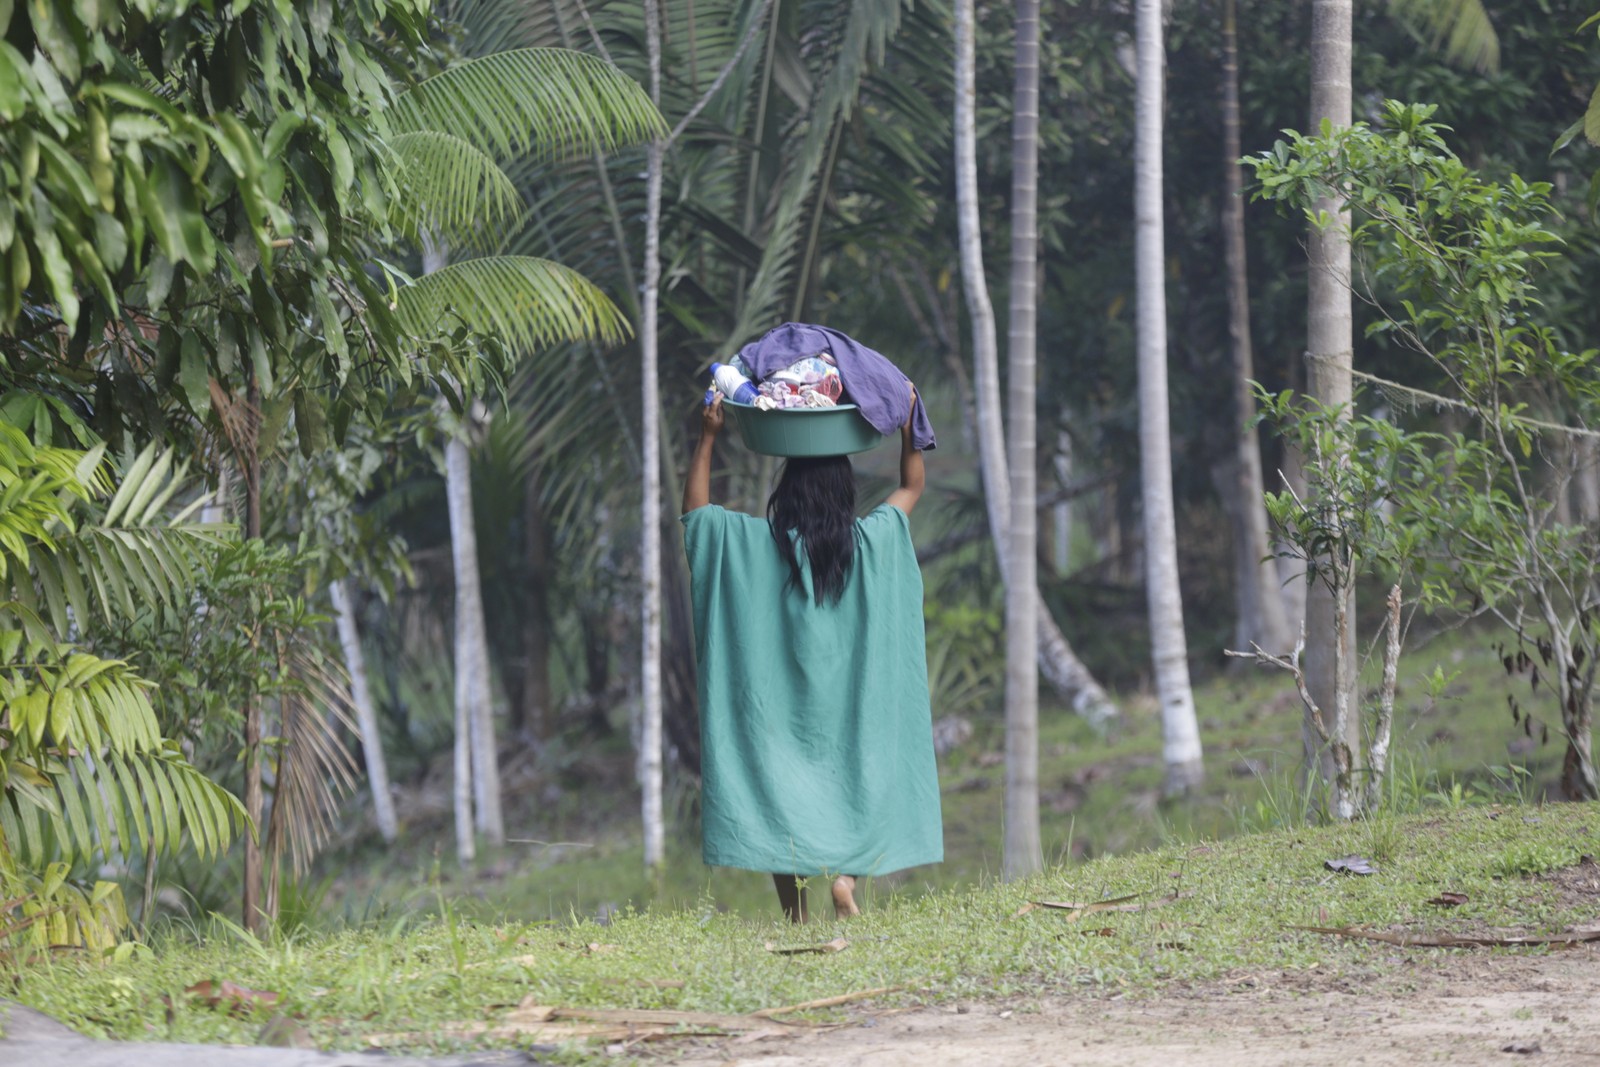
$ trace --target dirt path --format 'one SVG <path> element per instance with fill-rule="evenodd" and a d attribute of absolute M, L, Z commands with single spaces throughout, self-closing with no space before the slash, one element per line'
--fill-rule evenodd
<path fill-rule="evenodd" d="M 1570 1064 L 1600 1067 L 1600 948 L 1586 946 L 1547 954 L 1460 952 L 1446 960 L 1415 957 L 1399 962 L 1397 972 L 1358 987 L 1349 982 L 1270 973 L 1234 975 L 1231 981 L 1204 988 L 1174 988 L 1153 999 L 1045 998 L 1008 1005 L 960 1004 L 937 1010 L 863 1017 L 860 1025 L 823 1034 L 785 1037 L 703 1049 L 679 1063 L 697 1066 L 744 1064 L 754 1067 L 917 1067 L 1070 1064 L 1076 1067 L 1303 1067 L 1404 1064 Z"/>

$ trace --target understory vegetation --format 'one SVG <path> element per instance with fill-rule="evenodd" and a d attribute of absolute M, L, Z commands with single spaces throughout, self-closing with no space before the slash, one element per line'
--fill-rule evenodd
<path fill-rule="evenodd" d="M 954 998 L 1152 992 L 1171 982 L 1222 982 L 1265 969 L 1365 983 L 1448 965 L 1449 949 L 1378 944 L 1299 929 L 1309 927 L 1485 937 L 1554 935 L 1595 917 L 1596 894 L 1569 886 L 1561 873 L 1600 851 L 1600 805 L 1491 805 L 1317 828 L 1291 827 L 1224 841 L 1183 843 L 1049 869 L 1026 881 L 954 888 L 914 898 L 883 897 L 861 917 L 842 923 L 815 917 L 807 927 L 724 913 L 709 893 L 687 906 L 620 910 L 604 922 L 471 918 L 442 893 L 436 916 L 356 924 L 335 933 L 282 933 L 262 941 L 219 919 L 171 927 L 146 947 L 109 963 L 79 955 L 45 957 L 18 972 L 14 995 L 90 1034 L 124 1039 L 254 1043 L 273 1015 L 292 1021 L 320 1046 L 451 1049 L 486 1044 L 524 1044 L 557 1038 L 528 1007 L 661 1009 L 741 1015 L 876 989 L 873 1007 L 935 1004 Z M 1331 871 L 1326 862 L 1352 856 L 1367 859 L 1376 873 L 1364 876 Z M 835 1018 L 825 1010 L 784 1014 L 792 1023 Z M 1039 901 L 1066 906 L 1111 902 L 1100 910 L 1026 906 Z M 834 940 L 833 951 L 786 954 L 780 950 L 814 948 Z"/>

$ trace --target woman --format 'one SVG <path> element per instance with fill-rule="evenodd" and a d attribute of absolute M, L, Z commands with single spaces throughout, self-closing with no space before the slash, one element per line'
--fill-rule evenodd
<path fill-rule="evenodd" d="M 856 489 L 849 459 L 843 456 L 788 460 L 768 504 L 766 521 L 710 504 L 710 477 L 714 442 L 725 424 L 720 395 L 703 415 L 702 434 L 685 487 L 682 518 L 691 573 L 702 732 L 703 854 L 706 864 L 771 872 L 784 913 L 795 923 L 807 920 L 806 880 L 830 876 L 834 909 L 840 918 L 860 913 L 854 898 L 857 878 L 943 860 L 942 835 L 926 667 L 921 578 L 907 520 L 923 491 L 925 475 L 909 419 L 902 430 L 901 485 L 869 516 L 855 518 Z"/>

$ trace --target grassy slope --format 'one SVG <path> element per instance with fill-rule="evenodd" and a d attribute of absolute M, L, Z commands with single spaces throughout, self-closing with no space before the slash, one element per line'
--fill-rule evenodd
<path fill-rule="evenodd" d="M 1418 929 L 1550 931 L 1594 919 L 1594 905 L 1529 872 L 1553 869 L 1600 850 L 1600 805 L 1507 806 L 1466 808 L 1338 827 L 1281 830 L 1207 845 L 1182 844 L 1052 869 L 1032 881 L 886 899 L 860 920 L 798 928 L 719 912 L 708 900 L 687 908 L 621 914 L 609 924 L 474 923 L 449 910 L 443 920 L 389 922 L 330 935 L 304 935 L 265 946 L 220 926 L 202 940 L 176 939 L 124 962 L 102 964 L 67 955 L 23 968 L 14 995 L 90 1033 L 133 1039 L 254 1042 L 262 1020 L 207 1007 L 182 992 L 195 981 L 224 979 L 283 994 L 283 1004 L 322 1046 L 360 1047 L 370 1033 L 437 1032 L 441 1023 L 494 1018 L 523 998 L 564 1006 L 657 1007 L 742 1012 L 873 987 L 904 986 L 885 1003 L 928 1003 L 952 997 L 1156 988 L 1171 981 L 1216 979 L 1240 969 L 1307 970 L 1361 981 L 1446 964 L 1450 950 L 1412 950 L 1327 938 L 1288 926 L 1357 924 Z M 1076 924 L 1057 912 L 1015 913 L 1027 899 L 1094 901 L 1136 893 L 1150 900 L 1182 893 L 1174 904 L 1138 913 L 1101 913 Z M 843 933 L 851 944 L 832 955 L 779 956 L 765 950 L 765 941 L 795 944 L 823 941 Z M 1374 878 L 1331 874 L 1322 862 L 1352 852 L 1366 854 L 1382 868 Z M 1444 889 L 1467 894 L 1468 904 L 1445 912 L 1426 902 Z M 681 981 L 682 988 L 655 988 L 639 979 Z M 416 1038 L 413 1043 L 449 1048 L 451 1042 Z"/>
<path fill-rule="evenodd" d="M 717 908 L 765 918 L 776 909 L 770 886 L 763 875 L 702 867 L 691 801 L 680 785 L 667 871 L 653 887 L 641 870 L 635 792 L 628 786 L 630 756 L 620 749 L 599 761 L 576 763 L 545 778 L 563 789 L 509 798 L 511 837 L 552 842 L 578 842 L 589 847 L 516 844 L 472 875 L 454 871 L 448 821 L 408 827 L 408 842 L 395 852 L 339 850 L 322 864 L 332 886 L 325 910 L 357 922 L 381 915 L 433 910 L 441 889 L 464 912 L 481 918 L 560 919 L 606 913 L 627 905 L 691 906 L 709 898 Z M 1124 696 L 1124 723 L 1104 738 L 1061 709 L 1045 709 L 1040 730 L 1043 843 L 1050 863 L 1124 853 L 1165 843 L 1211 839 L 1301 822 L 1304 805 L 1292 784 L 1299 757 L 1299 707 L 1287 676 L 1251 669 L 1218 677 L 1195 691 L 1210 775 L 1200 794 L 1176 803 L 1162 803 L 1159 726 L 1150 696 Z M 1504 694 L 1515 691 L 1527 704 L 1526 683 L 1507 679 L 1484 636 L 1455 635 L 1411 653 L 1402 664 L 1393 760 L 1396 808 L 1416 811 L 1444 801 L 1454 783 L 1479 800 L 1502 793 L 1489 768 L 1514 762 L 1531 770 L 1524 790 L 1534 795 L 1553 785 L 1561 756 L 1559 741 L 1532 747 L 1508 716 Z M 1000 870 L 1002 768 L 998 765 L 1002 725 L 997 713 L 975 719 L 974 740 L 941 761 L 947 862 L 870 882 L 867 900 L 982 884 Z M 1437 702 L 1429 698 L 1422 679 L 1437 667 L 1458 675 Z"/>

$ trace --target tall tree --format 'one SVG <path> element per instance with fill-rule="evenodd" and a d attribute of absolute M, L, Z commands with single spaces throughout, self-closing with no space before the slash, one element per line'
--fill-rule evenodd
<path fill-rule="evenodd" d="M 1329 226 L 1311 226 L 1308 236 L 1307 389 L 1309 396 L 1327 407 L 1341 407 L 1347 419 L 1353 394 L 1353 325 L 1350 274 L 1349 212 L 1333 197 L 1318 201 L 1312 210 L 1333 220 Z M 1352 754 L 1360 751 L 1360 722 L 1356 702 L 1354 589 L 1333 593 L 1325 582 L 1313 581 L 1308 588 L 1305 625 L 1307 682 L 1311 696 L 1321 708 L 1332 709 L 1330 730 L 1344 738 Z M 1352 117 L 1352 42 L 1353 0 L 1312 0 L 1310 129 L 1349 127 Z M 1332 781 L 1331 758 L 1323 752 L 1314 727 L 1307 720 L 1302 727 L 1308 769 L 1321 764 L 1324 780 Z M 1332 814 L 1347 819 L 1354 813 L 1352 793 Z"/>
<path fill-rule="evenodd" d="M 982 259 L 982 236 L 979 216 L 976 157 L 975 16 L 972 0 L 958 0 L 955 6 L 955 56 L 954 133 L 959 255 L 963 292 L 971 323 L 974 372 L 974 403 L 981 472 L 990 531 L 1003 581 L 1010 582 L 1008 560 L 1010 495 L 999 388 L 996 323 Z M 1032 593 L 1035 605 L 1039 665 L 1046 678 L 1080 715 L 1097 724 L 1116 717 L 1117 707 L 1077 657 L 1056 624 L 1034 586 Z M 1037 819 L 1036 787 L 1034 803 L 1022 802 L 1015 813 L 1008 807 L 1008 827 L 1013 817 Z"/>
<path fill-rule="evenodd" d="M 1139 433 L 1147 595 L 1154 670 L 1161 709 L 1166 794 L 1180 794 L 1196 786 L 1203 778 L 1202 753 L 1189 675 L 1177 559 L 1168 392 L 1163 199 L 1163 109 L 1165 60 L 1162 0 L 1137 0 L 1135 11 L 1136 77 L 1135 148 L 1135 257 L 1137 304 L 1137 361 L 1140 426 Z"/>
<path fill-rule="evenodd" d="M 1008 456 L 1010 481 L 1009 576 L 1005 590 L 1006 652 L 1006 809 L 1003 867 L 1008 880 L 1031 875 L 1043 866 L 1038 819 L 1038 745 L 1036 423 L 1037 385 L 1036 348 L 1038 106 L 1040 14 L 1038 0 L 1019 0 L 1015 7 L 1015 41 L 1012 152 L 1011 246 L 1008 347 Z M 1033 818 L 1013 818 L 1023 806 L 1034 814 Z"/>
<path fill-rule="evenodd" d="M 1222 215 L 1228 302 L 1228 328 L 1232 358 L 1236 458 L 1232 466 L 1234 485 L 1230 512 L 1235 548 L 1235 558 L 1236 648 L 1248 648 L 1253 643 L 1277 652 L 1286 651 L 1293 638 L 1270 547 L 1267 512 L 1263 504 L 1265 490 L 1259 436 L 1253 421 L 1256 409 L 1251 385 L 1254 376 L 1245 231 L 1237 38 L 1237 0 L 1222 0 L 1222 110 L 1224 175 Z"/>
<path fill-rule="evenodd" d="M 646 870 L 657 872 L 664 860 L 661 637 L 661 476 L 658 344 L 659 254 L 663 152 L 663 136 L 657 135 L 647 145 L 647 184 L 640 339 L 642 398 L 642 452 L 641 571 L 642 579 L 641 646 L 641 724 L 638 756 Z M 661 30 L 658 0 L 644 0 L 649 97 L 658 107 L 661 97 Z"/>

